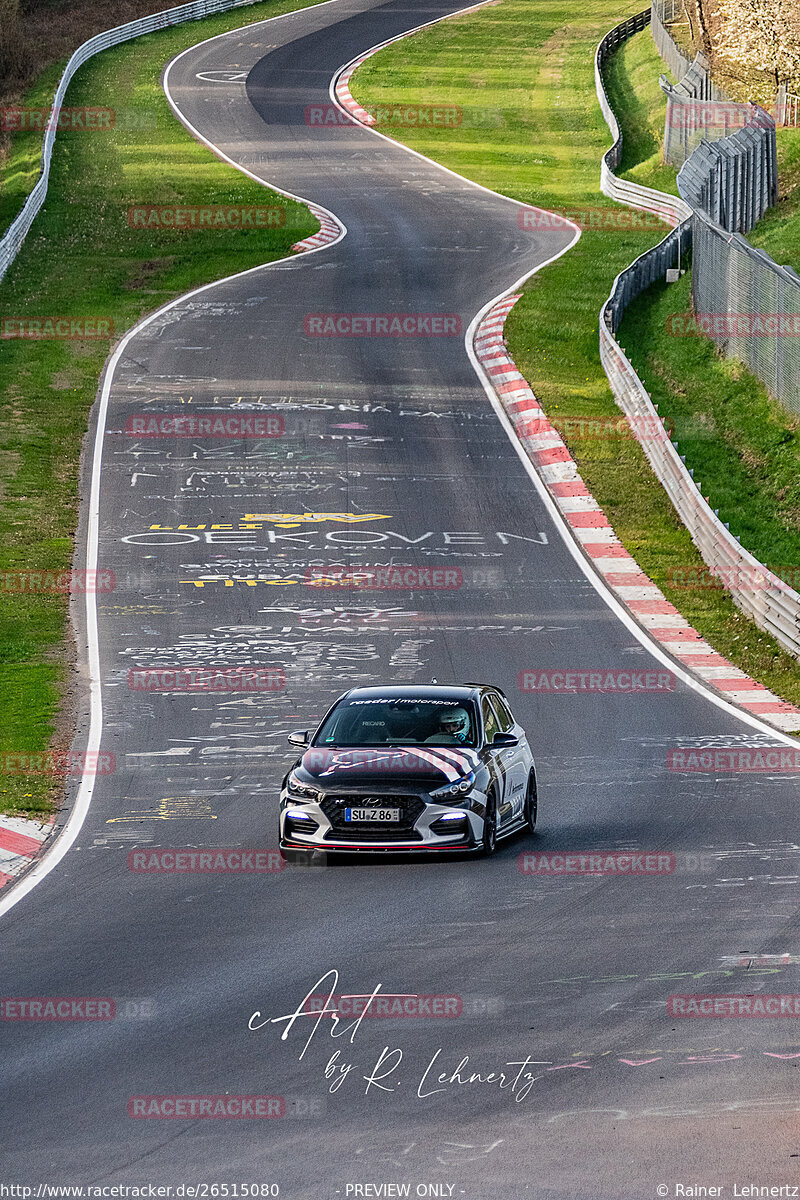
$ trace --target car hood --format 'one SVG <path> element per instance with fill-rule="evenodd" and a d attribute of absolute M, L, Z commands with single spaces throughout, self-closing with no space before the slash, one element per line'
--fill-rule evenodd
<path fill-rule="evenodd" d="M 336 749 L 313 747 L 305 752 L 299 765 L 308 780 L 325 789 L 373 787 L 377 784 L 384 786 L 437 788 L 457 780 L 476 768 L 480 760 L 476 752 L 467 748 L 432 745 L 413 745 L 384 748 Z"/>

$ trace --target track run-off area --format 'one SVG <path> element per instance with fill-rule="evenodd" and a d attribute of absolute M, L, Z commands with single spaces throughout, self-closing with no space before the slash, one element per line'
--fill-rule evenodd
<path fill-rule="evenodd" d="M 77 612 L 88 707 L 79 742 L 114 767 L 83 780 L 55 847 L 2 901 L 3 997 L 83 999 L 76 1020 L 27 1020 L 7 1005 L 2 1026 L 4 1175 L 20 1183 L 274 1185 L 285 1198 L 404 1194 L 352 1189 L 409 1184 L 411 1195 L 612 1199 L 675 1195 L 675 1185 L 792 1184 L 797 1176 L 797 1019 L 696 1018 L 669 997 L 791 995 L 797 988 L 796 774 L 676 770 L 690 751 L 797 744 L 712 695 L 667 657 L 606 593 L 503 419 L 470 346 L 475 325 L 494 300 L 570 247 L 573 229 L 520 231 L 517 203 L 478 187 L 354 123 L 315 124 L 308 107 L 331 108 L 330 85 L 339 68 L 377 44 L 458 9 L 456 4 L 331 2 L 204 41 L 169 64 L 164 84 L 177 118 L 218 154 L 271 186 L 323 209 L 343 232 L 335 242 L 200 289 L 150 316 L 118 345 L 102 381 L 85 464 L 80 563 L 113 572 L 117 583 Z M 533 746 L 539 774 L 539 832 L 503 843 L 492 859 L 381 858 L 284 868 L 276 855 L 279 782 L 292 759 L 287 732 L 313 727 L 335 697 L 352 685 L 488 681 L 504 689 Z M 671 686 L 629 692 L 525 690 L 526 673 L 589 670 L 674 676 Z M 344 1025 L 292 1016 L 310 993 L 368 997 L 377 988 L 408 1004 Z M 270 853 L 240 870 L 143 869 L 135 854 L 164 848 L 199 854 L 221 849 Z M 390 565 L 414 568 L 423 586 L 362 590 L 309 585 L 321 573 Z M 284 685 L 236 691 L 175 685 L 174 669 L 252 670 Z M 566 869 L 563 857 L 602 853 L 624 864 L 616 875 Z M 225 436 L 175 436 L 176 420 L 225 419 Z M 155 690 L 135 684 L 146 670 L 173 681 Z M 375 318 L 401 319 L 401 336 L 385 336 Z M 628 869 L 651 855 L 669 869 Z"/>

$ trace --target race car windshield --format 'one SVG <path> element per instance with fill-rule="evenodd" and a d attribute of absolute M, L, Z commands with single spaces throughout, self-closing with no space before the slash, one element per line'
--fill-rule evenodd
<path fill-rule="evenodd" d="M 403 698 L 399 699 L 352 699 L 339 704 L 324 723 L 314 742 L 315 746 L 344 747 L 367 747 L 385 745 L 410 745 L 433 744 L 475 747 L 477 724 L 473 704 L 468 701 L 456 700 Z"/>

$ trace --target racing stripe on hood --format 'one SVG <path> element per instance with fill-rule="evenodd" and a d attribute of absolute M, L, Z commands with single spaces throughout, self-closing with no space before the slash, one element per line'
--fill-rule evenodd
<path fill-rule="evenodd" d="M 459 778 L 465 773 L 458 767 L 453 764 L 451 760 L 440 752 L 438 748 L 436 750 L 430 749 L 424 750 L 416 746 L 413 751 L 422 759 L 430 763 L 445 775 L 448 782 L 453 782 Z"/>
<path fill-rule="evenodd" d="M 413 772 L 414 768 L 420 770 L 425 765 L 432 767 L 443 775 L 448 782 L 453 782 L 468 772 L 474 764 L 467 756 L 468 752 L 455 752 L 439 747 L 422 747 L 415 745 L 382 750 L 377 748 L 351 748 L 339 750 L 318 749 L 307 752 L 302 761 L 306 769 L 319 778 L 327 777 L 342 771 L 403 771 Z"/>
<path fill-rule="evenodd" d="M 463 775 L 467 774 L 477 766 L 479 761 L 479 755 L 474 751 L 466 748 L 458 750 L 448 747 L 437 747 L 437 752 L 446 756 L 460 767 Z"/>

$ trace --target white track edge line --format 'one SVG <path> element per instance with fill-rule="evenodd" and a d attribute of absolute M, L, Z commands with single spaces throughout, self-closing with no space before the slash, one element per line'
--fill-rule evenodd
<path fill-rule="evenodd" d="M 168 90 L 169 69 L 185 54 L 209 42 L 273 21 L 284 19 L 308 10 L 299 9 L 226 31 L 188 47 L 167 64 L 162 81 L 169 104 L 178 119 L 191 133 L 228 163 L 266 188 L 327 213 L 341 230 L 339 237 L 323 246 L 292 254 L 245 270 L 198 287 L 172 300 L 144 318 L 127 331 L 104 366 L 93 450 L 85 562 L 87 571 L 96 570 L 99 538 L 99 504 L 103 445 L 109 397 L 115 370 L 129 342 L 158 317 L 199 294 L 229 282 L 288 261 L 294 262 L 337 244 L 347 233 L 344 223 L 322 205 L 276 187 L 240 166 L 201 134 L 183 117 Z M 58 865 L 75 842 L 88 813 L 94 789 L 94 776 L 84 774 L 75 801 L 66 822 L 49 847 L 17 884 L 5 885 L 11 889 L 5 897 L 0 890 L 0 917 L 12 908 Z M 90 716 L 86 755 L 99 751 L 103 722 L 97 607 L 94 593 L 86 591 L 87 661 L 90 683 Z M 320 4 L 306 6 L 313 9 L 342 0 L 323 0 Z"/>
<path fill-rule="evenodd" d="M 471 323 L 465 337 L 466 353 L 511 443 L 531 479 L 564 542 L 583 573 L 613 613 L 661 663 L 674 669 L 678 678 L 729 714 L 796 747 L 798 741 L 724 701 L 664 654 L 614 596 L 580 551 L 544 484 L 524 450 L 472 348 L 474 332 L 487 310 L 570 249 L 582 234 L 579 227 L 573 226 L 577 233 L 571 242 L 554 256 L 542 262 L 486 303 Z M 323 0 L 318 4 L 251 23 L 211 37 L 188 47 L 166 65 L 162 82 L 169 105 L 184 127 L 233 167 L 269 189 L 327 213 L 342 228 L 341 236 L 328 244 L 237 273 L 188 292 L 156 310 L 126 333 L 105 369 L 93 454 L 92 481 L 90 496 L 90 527 L 87 534 L 87 571 L 97 559 L 100 471 L 98 465 L 113 373 L 128 342 L 158 316 L 190 298 L 212 288 L 285 261 L 295 261 L 305 254 L 312 254 L 336 244 L 348 233 L 342 221 L 325 207 L 273 185 L 236 163 L 204 136 L 182 115 L 168 90 L 169 70 L 182 56 L 207 43 L 256 26 L 340 1 Z M 76 839 L 87 815 L 94 787 L 93 776 L 87 785 L 85 775 L 69 817 L 53 845 L 8 896 L 0 899 L 0 917 L 28 893 L 61 861 Z M 92 594 L 87 592 L 88 655 L 90 675 L 90 729 L 86 753 L 94 746 L 99 749 L 102 721 L 96 604 L 89 601 Z M 337 80 L 351 65 L 398 40 L 454 16 L 462 15 L 491 4 L 494 0 L 483 0 L 479 3 L 434 19 L 373 47 L 336 70 L 328 91 L 335 106 L 355 121 L 334 95 Z M 537 209 L 471 180 L 401 143 L 358 121 L 354 122 L 362 128 L 481 191 L 524 207 Z M 89 554 L 93 542 L 93 559 Z"/>

